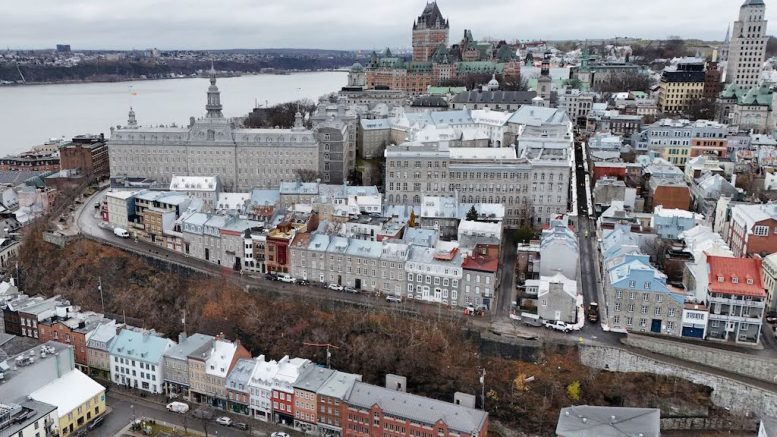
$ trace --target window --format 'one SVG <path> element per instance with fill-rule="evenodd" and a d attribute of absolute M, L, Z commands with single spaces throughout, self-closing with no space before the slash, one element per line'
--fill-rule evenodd
<path fill-rule="evenodd" d="M 668 311 L 668 316 L 670 317 L 674 317 L 675 313 L 675 308 L 669 308 Z"/>
<path fill-rule="evenodd" d="M 662 311 L 661 312 L 661 307 L 655 307 L 654 310 L 654 315 L 656 316 L 660 316 Z"/>
<path fill-rule="evenodd" d="M 620 311 L 621 309 L 621 304 L 618 302 L 616 302 L 615 305 L 615 311 Z"/>
<path fill-rule="evenodd" d="M 621 299 L 622 297 L 622 290 L 616 290 L 616 299 Z"/>
<path fill-rule="evenodd" d="M 647 314 L 648 307 L 644 305 L 642 306 L 641 307 L 641 314 Z"/>
<path fill-rule="evenodd" d="M 760 226 L 755 226 L 753 231 L 755 236 L 767 236 L 769 232 L 769 228 L 766 226 L 762 226 L 758 225 Z"/>

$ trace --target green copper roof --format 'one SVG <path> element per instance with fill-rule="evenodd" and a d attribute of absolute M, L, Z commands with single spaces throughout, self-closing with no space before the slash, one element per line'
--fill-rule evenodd
<path fill-rule="evenodd" d="M 433 68 L 433 64 L 430 62 L 413 62 L 408 65 L 408 71 L 413 72 L 431 72 Z"/>
<path fill-rule="evenodd" d="M 457 64 L 457 71 L 459 74 L 466 73 L 494 73 L 499 74 L 503 72 L 504 64 L 498 64 L 488 61 L 477 61 L 473 62 L 461 62 Z"/>
<path fill-rule="evenodd" d="M 439 95 L 456 94 L 466 92 L 466 87 L 438 87 L 430 86 L 427 90 L 427 94 L 432 95 Z"/>
<path fill-rule="evenodd" d="M 773 93 L 769 86 L 765 85 L 750 88 L 746 88 L 735 84 L 729 84 L 720 94 L 721 99 L 736 99 L 739 105 L 756 106 L 769 106 L 771 109 L 772 101 L 772 95 Z"/>

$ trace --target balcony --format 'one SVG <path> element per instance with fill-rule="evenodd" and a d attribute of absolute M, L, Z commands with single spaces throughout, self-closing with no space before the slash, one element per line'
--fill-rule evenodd
<path fill-rule="evenodd" d="M 709 315 L 709 320 L 731 321 L 744 322 L 752 324 L 759 323 L 761 322 L 761 317 L 757 315 L 743 315 L 743 316 L 727 314 L 716 314 L 711 312 Z"/>
<path fill-rule="evenodd" d="M 756 308 L 765 308 L 765 301 L 759 301 L 739 299 L 726 298 L 712 297 L 708 297 L 709 304 L 717 303 L 722 304 Z"/>

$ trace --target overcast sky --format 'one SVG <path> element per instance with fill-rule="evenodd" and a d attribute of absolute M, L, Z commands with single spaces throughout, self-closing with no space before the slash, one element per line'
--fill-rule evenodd
<path fill-rule="evenodd" d="M 426 0 L 59 0 L 0 0 L 0 48 L 50 48 L 59 43 L 70 43 L 74 49 L 138 49 L 154 47 L 164 49 L 274 48 L 278 47 L 344 49 L 394 47 L 409 47 L 412 21 L 422 12 Z M 649 38 L 664 38 L 670 34 L 687 38 L 722 39 L 727 25 L 735 20 L 742 0 L 439 0 L 438 5 L 451 24 L 451 41 L 459 40 L 465 28 L 472 28 L 475 38 L 492 37 L 505 40 L 607 38 L 617 36 L 639 36 Z M 777 25 L 777 2 L 772 8 L 767 7 L 767 18 Z"/>

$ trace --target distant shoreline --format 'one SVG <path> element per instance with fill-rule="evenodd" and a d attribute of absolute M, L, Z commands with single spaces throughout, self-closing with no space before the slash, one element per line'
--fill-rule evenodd
<path fill-rule="evenodd" d="M 200 79 L 208 77 L 203 75 L 196 76 L 167 77 L 151 78 L 120 78 L 104 80 L 94 79 L 96 80 L 68 80 L 44 82 L 31 82 L 0 84 L 0 89 L 7 88 L 31 86 L 52 85 L 86 84 L 101 83 L 113 83 L 136 82 L 163 80 L 190 79 Z M 217 78 L 230 78 L 248 76 L 269 75 L 273 76 L 278 75 L 289 75 L 305 73 L 342 72 L 348 72 L 346 67 L 341 69 L 302 70 L 280 70 L 276 72 L 251 72 L 236 74 L 217 74 Z"/>

